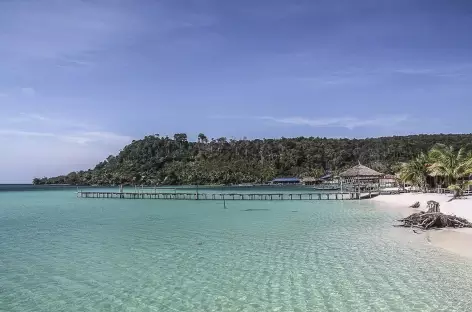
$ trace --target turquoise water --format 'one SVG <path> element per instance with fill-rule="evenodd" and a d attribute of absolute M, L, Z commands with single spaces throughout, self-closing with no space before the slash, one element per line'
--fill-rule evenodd
<path fill-rule="evenodd" d="M 408 230 L 390 227 L 396 214 L 365 201 L 343 202 L 259 202 L 241 201 L 227 202 L 227 210 L 220 202 L 77 199 L 72 190 L 0 192 L 0 311 L 307 311 L 470 311 L 472 280 L 472 262 L 426 244 L 423 236 L 411 234 Z"/>

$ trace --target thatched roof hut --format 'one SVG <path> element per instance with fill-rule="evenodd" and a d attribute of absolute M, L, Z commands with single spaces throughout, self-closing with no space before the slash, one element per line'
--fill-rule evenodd
<path fill-rule="evenodd" d="M 383 174 L 376 171 L 363 165 L 359 164 L 355 166 L 341 173 L 340 172 L 340 177 L 345 178 L 353 178 L 357 177 L 366 178 L 372 178 L 379 177 L 383 176 Z"/>

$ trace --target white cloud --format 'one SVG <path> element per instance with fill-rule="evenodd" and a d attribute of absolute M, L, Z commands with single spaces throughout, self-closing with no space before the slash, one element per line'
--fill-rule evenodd
<path fill-rule="evenodd" d="M 51 133 L 39 132 L 26 131 L 11 129 L 0 129 L 0 135 L 3 136 L 15 136 L 34 137 L 55 137 L 55 135 Z"/>
<path fill-rule="evenodd" d="M 7 135 L 28 136 L 32 137 L 37 136 L 48 137 L 52 137 L 70 142 L 83 143 L 102 141 L 128 142 L 132 139 L 128 136 L 120 135 L 112 132 L 106 131 L 97 126 L 78 121 L 62 116 L 51 116 L 35 113 L 20 113 L 20 114 L 2 119 L 0 117 L 0 124 L 8 124 L 9 128 L 0 128 L 0 134 Z"/>
<path fill-rule="evenodd" d="M 391 83 L 392 77 L 399 76 L 414 76 L 421 80 L 427 77 L 431 77 L 449 79 L 454 79 L 464 77 L 471 77 L 472 64 L 468 63 L 456 63 L 441 65 L 434 64 L 430 66 L 414 66 L 408 67 L 386 66 L 350 67 L 328 70 L 317 70 L 315 75 L 312 74 L 304 76 L 287 77 L 291 80 L 295 80 L 300 83 L 307 86 L 316 88 L 323 87 L 357 86 L 372 86 L 382 83 Z"/>
<path fill-rule="evenodd" d="M 45 117 L 41 115 L 37 114 L 30 114 L 23 113 L 19 114 L 19 116 L 8 117 L 7 121 L 15 123 L 18 123 L 32 121 L 45 121 L 49 120 Z"/>
<path fill-rule="evenodd" d="M 79 132 L 63 134 L 54 133 L 46 132 L 41 132 L 27 131 L 12 129 L 0 129 L 0 136 L 6 136 L 29 137 L 38 137 L 51 138 L 67 142 L 79 144 L 86 144 L 96 142 L 101 142 L 107 144 L 126 144 L 131 142 L 132 138 L 128 136 L 121 135 L 109 132 Z"/>
<path fill-rule="evenodd" d="M 93 55 L 98 51 L 103 51 L 120 44 L 127 40 L 139 22 L 121 3 L 104 1 L 89 1 L 71 0 L 65 1 L 45 0 L 40 2 L 30 1 L 12 1 L 0 2 L 0 18 L 2 26 L 0 32 L 0 42 L 9 42 L 0 46 L 0 56 L 12 62 L 25 66 L 37 61 L 56 61 L 60 66 L 86 66 L 92 63 Z"/>
<path fill-rule="evenodd" d="M 395 69 L 392 72 L 394 73 L 408 75 L 424 75 L 444 77 L 456 77 L 465 75 L 470 73 L 472 67 L 472 63 L 460 63 L 456 64 L 450 64 L 441 66 L 427 67 L 407 67 Z"/>
<path fill-rule="evenodd" d="M 268 116 L 256 117 L 259 119 L 272 121 L 277 123 L 297 125 L 301 126 L 320 127 L 338 127 L 352 129 L 362 127 L 389 127 L 408 121 L 408 116 L 404 115 L 398 116 L 380 117 L 368 118 L 346 117 L 320 118 L 318 119 L 310 119 L 302 117 L 296 117 L 280 118 Z"/>
<path fill-rule="evenodd" d="M 399 68 L 401 69 L 396 69 L 392 71 L 395 73 L 411 75 L 420 75 L 435 74 L 435 72 L 433 69 L 427 68 Z"/>
<path fill-rule="evenodd" d="M 0 1 L 0 42 L 9 42 L 0 46 L 0 57 L 5 60 L 16 72 L 19 68 L 28 69 L 31 73 L 31 64 L 53 64 L 58 67 L 79 68 L 92 66 L 109 60 L 108 53 L 113 53 L 114 57 L 123 46 L 127 49 L 136 42 L 138 36 L 149 34 L 168 40 L 168 34 L 178 37 L 176 30 L 181 30 L 208 27 L 217 22 L 213 15 L 198 13 L 189 13 L 178 6 L 173 5 L 173 1 L 153 1 L 141 4 L 139 10 L 132 2 L 124 1 L 43 0 L 41 1 Z M 143 14 L 142 7 L 154 14 Z"/>
<path fill-rule="evenodd" d="M 0 157 L 0 183 L 30 183 L 33 177 L 52 176 L 56 176 L 78 170 L 86 170 L 91 168 L 111 154 L 115 154 L 124 146 L 120 143 L 112 142 L 90 142 L 86 144 L 79 144 L 58 139 L 50 134 L 38 133 L 17 133 L 14 135 L 0 135 L 0 144 L 9 148 L 2 150 Z"/>
<path fill-rule="evenodd" d="M 5 121 L 16 127 L 20 126 L 24 126 L 31 127 L 37 130 L 37 129 L 42 128 L 53 129 L 59 133 L 63 133 L 67 129 L 69 130 L 74 129 L 84 131 L 91 131 L 96 129 L 97 127 L 93 125 L 84 122 L 73 120 L 60 116 L 52 117 L 39 114 L 35 113 L 21 113 L 18 115 L 7 117 Z"/>
<path fill-rule="evenodd" d="M 9 146 L 0 153 L 0 174 L 1 182 L 30 182 L 34 176 L 52 176 L 66 173 L 77 170 L 83 170 L 94 167 L 96 163 L 104 159 L 111 154 L 115 154 L 124 146 L 132 141 L 132 137 L 104 130 L 96 126 L 85 125 L 66 118 L 53 118 L 49 116 L 31 113 L 25 113 L 3 119 L 0 116 L 0 146 Z"/>
<path fill-rule="evenodd" d="M 21 87 L 21 92 L 23 95 L 30 96 L 34 96 L 36 94 L 36 90 L 34 88 L 28 87 L 23 87 L 22 89 Z"/>
<path fill-rule="evenodd" d="M 117 134 L 109 132 L 80 132 L 78 133 L 73 133 L 68 135 L 58 136 L 58 138 L 62 140 L 79 144 L 85 144 L 97 142 L 101 142 L 107 144 L 116 144 L 122 146 L 132 141 L 132 137 Z"/>
<path fill-rule="evenodd" d="M 217 119 L 247 119 L 264 120 L 280 124 L 284 124 L 298 126 L 323 127 L 332 127 L 352 129 L 363 127 L 392 127 L 407 122 L 411 120 L 410 116 L 404 115 L 382 116 L 361 118 L 348 116 L 344 117 L 314 118 L 298 117 L 299 116 L 291 117 L 258 116 L 225 116 L 217 115 L 211 117 Z"/>

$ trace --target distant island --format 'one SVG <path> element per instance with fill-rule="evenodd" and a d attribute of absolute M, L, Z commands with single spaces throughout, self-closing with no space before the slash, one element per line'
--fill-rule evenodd
<path fill-rule="evenodd" d="M 115 156 L 111 155 L 92 169 L 75 172 L 56 177 L 35 178 L 32 184 L 111 185 L 173 185 L 263 183 L 278 177 L 318 177 L 328 172 L 337 173 L 359 162 L 383 173 L 394 173 L 399 171 L 401 163 L 409 161 L 418 155 L 429 150 L 438 143 L 458 148 L 472 144 L 472 134 L 445 134 L 398 136 L 362 139 L 335 139 L 315 137 L 281 138 L 282 139 L 228 140 L 226 138 L 210 139 L 200 132 L 197 142 L 190 142 L 185 133 L 178 133 L 171 138 L 158 135 L 149 135 L 126 146 Z"/>

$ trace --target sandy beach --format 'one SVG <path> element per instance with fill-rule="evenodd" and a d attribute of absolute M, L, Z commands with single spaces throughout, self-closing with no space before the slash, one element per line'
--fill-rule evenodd
<path fill-rule="evenodd" d="M 427 201 L 432 200 L 439 202 L 440 206 L 441 212 L 462 217 L 472 221 L 472 197 L 449 201 L 453 195 L 448 194 L 412 193 L 404 193 L 406 194 L 386 195 L 381 195 L 369 200 L 388 205 L 393 209 L 397 209 L 401 214 L 406 216 L 417 211 L 426 210 Z M 472 258 L 472 227 L 465 229 L 446 229 L 425 231 L 424 235 L 426 240 L 435 246 L 439 247 L 462 256 Z M 416 202 L 420 202 L 420 208 L 416 209 L 411 208 L 405 209 Z"/>
<path fill-rule="evenodd" d="M 465 218 L 472 221 L 472 197 L 454 200 L 449 202 L 453 195 L 447 194 L 417 193 L 404 193 L 406 194 L 386 195 L 381 195 L 371 199 L 370 200 L 393 205 L 400 207 L 408 207 L 416 202 L 420 202 L 420 206 L 419 210 L 425 210 L 427 205 L 427 201 L 432 200 L 439 202 L 440 206 L 441 212 L 454 215 Z"/>

